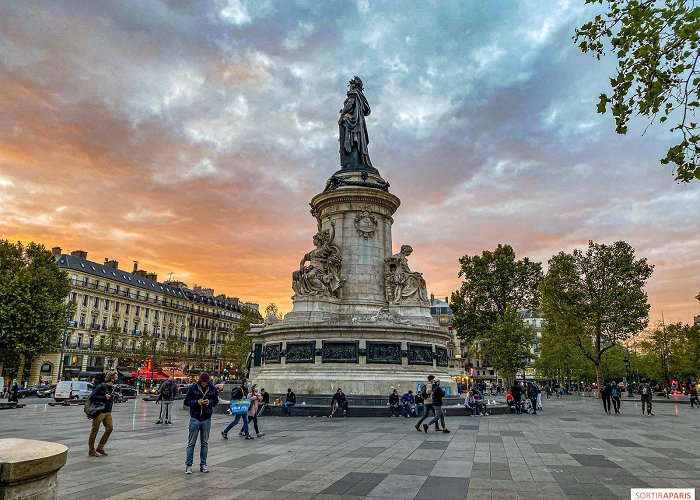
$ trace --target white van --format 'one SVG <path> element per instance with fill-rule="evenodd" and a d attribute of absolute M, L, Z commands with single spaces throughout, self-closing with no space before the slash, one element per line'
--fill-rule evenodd
<path fill-rule="evenodd" d="M 93 384 L 85 381 L 60 381 L 57 386 L 54 397 L 55 401 L 58 402 L 69 400 L 86 400 L 92 392 L 93 388 Z"/>

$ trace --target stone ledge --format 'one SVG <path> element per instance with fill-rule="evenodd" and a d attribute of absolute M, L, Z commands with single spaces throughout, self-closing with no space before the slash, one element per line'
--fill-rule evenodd
<path fill-rule="evenodd" d="M 13 484 L 29 482 L 55 473 L 66 464 L 68 447 L 62 444 L 44 441 L 10 438 L 0 440 L 0 487 L 12 486 Z"/>

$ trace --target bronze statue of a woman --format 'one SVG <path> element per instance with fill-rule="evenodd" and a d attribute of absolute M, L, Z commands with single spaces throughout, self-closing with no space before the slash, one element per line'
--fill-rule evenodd
<path fill-rule="evenodd" d="M 364 116 L 370 116 L 371 110 L 367 100 L 363 93 L 363 82 L 359 77 L 355 76 L 348 84 L 347 97 L 344 102 L 343 107 L 340 111 L 339 128 L 340 154 L 340 162 L 343 169 L 354 169 L 373 168 L 368 152 L 368 146 L 369 140 Z"/>

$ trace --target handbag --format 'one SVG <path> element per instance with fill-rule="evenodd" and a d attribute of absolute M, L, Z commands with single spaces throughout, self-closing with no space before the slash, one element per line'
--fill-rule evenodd
<path fill-rule="evenodd" d="M 106 409 L 105 403 L 97 404 L 92 401 L 88 399 L 85 403 L 84 407 L 84 411 L 88 419 L 93 419 L 96 417 Z"/>
<path fill-rule="evenodd" d="M 245 414 L 249 411 L 251 404 L 251 399 L 241 399 L 243 400 L 232 401 L 230 404 L 230 410 L 232 415 L 241 415 Z"/>

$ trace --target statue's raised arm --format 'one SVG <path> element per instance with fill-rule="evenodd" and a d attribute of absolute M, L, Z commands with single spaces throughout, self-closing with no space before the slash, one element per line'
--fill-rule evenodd
<path fill-rule="evenodd" d="M 365 117 L 370 115 L 371 109 L 367 100 L 363 93 L 364 89 L 363 82 L 359 77 L 355 76 L 348 84 L 347 96 L 340 111 L 339 128 L 340 156 L 340 162 L 343 169 L 359 170 L 373 168 L 368 151 L 369 140 L 365 121 Z"/>

